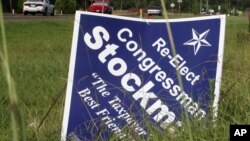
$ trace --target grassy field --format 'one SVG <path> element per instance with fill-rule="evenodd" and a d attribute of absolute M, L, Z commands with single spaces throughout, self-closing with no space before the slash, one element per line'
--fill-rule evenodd
<path fill-rule="evenodd" d="M 16 88 L 21 105 L 24 111 L 27 136 L 27 140 L 32 140 L 36 139 L 43 140 L 47 139 L 54 140 L 58 140 L 60 136 L 60 131 L 62 120 L 64 97 L 64 92 L 55 107 L 51 112 L 47 119 L 41 127 L 39 131 L 36 131 L 36 128 L 54 100 L 55 97 L 63 90 L 66 83 L 69 59 L 73 26 L 73 18 L 68 17 L 62 20 L 53 21 L 46 21 L 38 20 L 34 21 L 30 20 L 26 21 L 12 21 L 10 22 L 6 21 L 6 32 L 11 72 L 15 80 Z M 1 92 L 0 99 L 0 128 L 1 134 L 0 136 L 1 140 L 11 140 L 11 132 L 8 108 L 9 99 L 7 92 L 7 86 L 2 75 L 0 75 L 0 88 Z"/>
<path fill-rule="evenodd" d="M 22 108 L 25 121 L 25 130 L 28 141 L 40 140 L 41 141 L 48 140 L 50 141 L 59 140 L 60 138 L 65 92 L 64 87 L 67 81 L 67 76 L 72 37 L 73 25 L 73 17 L 65 17 L 65 19 L 55 20 L 37 20 L 5 21 L 6 34 L 9 56 L 11 73 L 14 78 L 21 109 Z M 221 91 L 221 97 L 217 123 L 215 128 L 211 124 L 205 125 L 203 123 L 191 122 L 191 136 L 184 132 L 183 134 L 175 138 L 166 133 L 156 132 L 151 136 L 149 136 L 149 140 L 173 140 L 180 141 L 192 140 L 203 141 L 208 140 L 225 141 L 229 140 L 229 124 L 250 124 L 250 63 L 249 59 L 250 49 L 250 35 L 247 31 L 248 24 L 247 17 L 227 17 L 227 22 L 224 59 L 223 77 Z M 1 69 L 0 72 L 0 140 L 5 141 L 12 140 L 12 131 L 11 127 L 9 99 L 6 81 Z M 39 124 L 59 93 L 61 95 L 59 100 L 40 128 L 37 130 Z M 2 36 L 0 42 L 2 48 Z M 152 132 L 157 129 L 152 129 Z"/>

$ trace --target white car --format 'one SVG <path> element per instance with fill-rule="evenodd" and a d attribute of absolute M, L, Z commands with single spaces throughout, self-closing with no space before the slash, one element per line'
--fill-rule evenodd
<path fill-rule="evenodd" d="M 48 0 L 27 0 L 27 1 L 23 3 L 23 11 L 24 15 L 30 14 L 35 15 L 37 13 L 43 14 L 45 16 L 49 14 L 52 16 L 54 16 L 54 5 L 50 4 L 50 1 Z"/>
<path fill-rule="evenodd" d="M 162 16 L 162 9 L 160 7 L 156 6 L 151 6 L 153 7 L 149 7 L 147 10 L 147 14 L 150 16 L 151 15 L 155 15 Z"/>

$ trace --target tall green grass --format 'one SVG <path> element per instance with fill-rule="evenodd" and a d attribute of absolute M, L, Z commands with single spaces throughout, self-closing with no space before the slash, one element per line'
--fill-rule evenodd
<path fill-rule="evenodd" d="M 64 87 L 66 83 L 73 28 L 73 17 L 65 17 L 64 19 L 56 20 L 37 20 L 5 21 L 5 34 L 0 35 L 2 44 L 4 35 L 8 44 L 9 72 L 15 80 L 15 86 L 19 103 L 18 107 L 22 107 L 23 113 L 25 131 L 27 140 L 38 140 L 42 141 L 47 140 L 59 140 L 61 128 L 63 111 L 64 97 L 61 97 L 38 131 L 37 127 L 58 94 Z M 217 127 L 213 127 L 209 118 L 201 122 L 190 120 L 189 128 L 184 122 L 184 129 L 190 129 L 191 134 L 180 129 L 180 135 L 175 137 L 171 136 L 168 132 L 164 132 L 152 127 L 149 130 L 149 141 L 153 140 L 166 141 L 170 140 L 177 141 L 185 141 L 190 139 L 200 141 L 229 141 L 229 124 L 250 124 L 250 71 L 250 63 L 249 59 L 250 49 L 250 36 L 248 32 L 248 24 L 247 17 L 227 17 L 225 48 L 223 75 L 217 123 Z M 0 140 L 8 141 L 13 139 L 12 126 L 8 85 L 6 81 L 6 74 L 2 68 L 0 71 Z M 1 58 L 0 66 L 4 66 Z M 171 15 L 173 18 L 175 15 Z"/>
<path fill-rule="evenodd" d="M 10 71 L 9 59 L 7 47 L 6 37 L 5 28 L 2 11 L 2 6 L 0 3 L 0 15 L 1 35 L 2 47 L 0 50 L 0 56 L 2 68 L 3 75 L 5 76 L 7 88 L 7 93 L 9 97 L 9 107 L 11 122 L 12 136 L 12 140 L 15 141 L 19 140 L 20 139 L 24 141 L 26 140 L 26 136 L 24 126 L 23 112 L 21 107 L 17 96 L 16 91 L 15 83 Z M 1 1 L 0 1 L 1 4 L 3 2 Z"/>
<path fill-rule="evenodd" d="M 66 82 L 70 50 L 73 25 L 73 17 L 66 17 L 65 19 L 54 21 L 42 20 L 6 21 L 5 24 L 6 33 L 4 35 L 8 44 L 9 65 L 10 71 L 15 81 L 18 97 L 15 99 L 19 101 L 18 109 L 21 106 L 24 112 L 23 114 L 25 129 L 19 131 L 26 131 L 27 140 L 48 140 L 46 139 L 57 140 L 60 138 L 60 133 L 63 109 L 63 96 L 59 101 L 49 115 L 42 126 L 37 130 L 38 125 L 54 100 L 55 96 L 62 90 Z M 0 88 L 1 92 L 0 99 L 0 140 L 12 140 L 13 135 L 11 133 L 12 129 L 17 129 L 17 126 L 12 128 L 9 124 L 13 122 L 9 120 L 11 116 L 9 110 L 11 106 L 8 97 L 8 84 L 4 79 L 7 75 L 0 70 Z"/>
<path fill-rule="evenodd" d="M 170 24 L 167 20 L 169 19 L 168 16 L 168 15 L 165 2 L 164 0 L 161 0 L 161 3 L 163 11 L 163 15 L 164 19 L 166 19 L 166 27 L 169 39 L 170 39 L 170 44 L 172 52 L 172 56 L 176 56 L 177 52 L 176 54 L 176 48 L 173 37 L 172 32 L 170 25 Z M 185 109 L 184 114 L 185 120 L 184 120 L 187 130 L 185 131 L 187 131 L 189 135 L 188 139 L 191 141 L 193 141 L 193 137 L 192 132 L 190 126 L 190 122 L 187 111 Z M 175 63 L 176 67 L 176 72 L 178 80 L 178 83 L 182 90 L 184 90 L 183 85 L 182 77 L 181 76 L 177 68 L 178 68 L 179 64 L 177 63 Z"/>

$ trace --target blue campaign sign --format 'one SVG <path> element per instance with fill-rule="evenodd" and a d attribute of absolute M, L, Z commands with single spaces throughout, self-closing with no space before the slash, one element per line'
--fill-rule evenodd
<path fill-rule="evenodd" d="M 83 12 L 78 11 L 76 14 L 70 64 L 67 90 L 62 132 L 62 140 L 74 139 L 79 140 L 108 140 L 111 136 L 122 140 L 131 138 L 132 134 L 143 138 L 147 138 L 147 125 L 156 126 L 164 130 L 168 130 L 173 133 L 181 127 L 184 111 L 191 118 L 197 120 L 201 120 L 208 115 L 209 107 L 214 107 L 214 112 L 216 117 L 222 69 L 225 23 L 225 16 L 213 16 L 168 20 L 149 20 Z M 166 23 L 170 24 L 171 30 L 167 28 Z"/>

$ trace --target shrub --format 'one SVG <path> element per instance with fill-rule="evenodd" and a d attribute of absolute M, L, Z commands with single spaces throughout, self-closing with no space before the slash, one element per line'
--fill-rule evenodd
<path fill-rule="evenodd" d="M 56 0 L 55 5 L 56 9 L 59 11 L 61 11 L 62 9 L 63 13 L 65 13 L 70 14 L 75 12 L 76 8 L 76 0 Z"/>
<path fill-rule="evenodd" d="M 192 13 L 196 15 L 199 14 L 199 3 L 195 2 L 194 4 L 193 2 L 192 9 Z"/>

